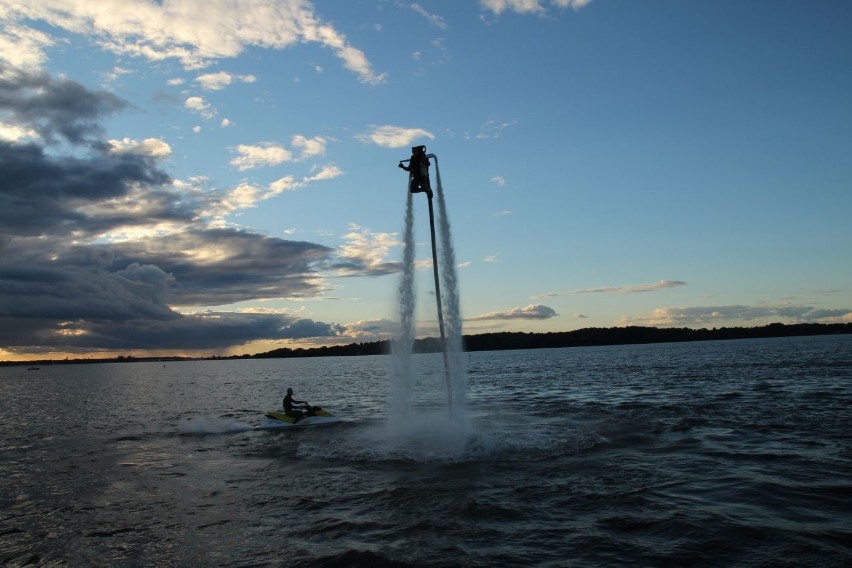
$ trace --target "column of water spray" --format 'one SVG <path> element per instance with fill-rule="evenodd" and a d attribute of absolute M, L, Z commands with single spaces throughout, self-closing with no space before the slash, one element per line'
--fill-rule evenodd
<path fill-rule="evenodd" d="M 411 407 L 411 396 L 413 379 L 411 365 L 414 337 L 414 313 L 415 305 L 414 282 L 415 247 L 414 234 L 413 195 L 406 190 L 407 199 L 403 240 L 403 269 L 398 291 L 400 315 L 400 336 L 392 343 L 393 363 L 392 400 L 391 422 L 404 419 Z M 392 423 L 390 427 L 395 428 L 400 425 Z"/>
<path fill-rule="evenodd" d="M 455 254 L 451 236 L 450 226 L 437 157 L 436 158 L 436 194 L 438 205 L 438 220 L 440 240 L 440 254 L 439 259 L 442 278 L 444 318 L 446 329 L 446 344 L 444 348 L 447 349 L 450 372 L 450 394 L 454 418 L 461 419 L 465 406 L 465 399 L 467 386 L 462 354 L 462 323 L 460 311 Z"/>

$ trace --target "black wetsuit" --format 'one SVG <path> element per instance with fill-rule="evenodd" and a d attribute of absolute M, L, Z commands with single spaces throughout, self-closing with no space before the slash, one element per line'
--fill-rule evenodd
<path fill-rule="evenodd" d="M 414 153 L 411 158 L 408 166 L 402 166 L 404 170 L 410 172 L 409 190 L 411 193 L 426 192 L 431 198 L 432 192 L 428 172 L 430 164 L 429 158 L 423 153 Z"/>
<path fill-rule="evenodd" d="M 293 407 L 293 403 L 301 404 L 305 404 L 305 401 L 299 401 L 293 399 L 291 394 L 288 393 L 283 400 L 283 404 L 284 410 L 286 414 L 291 415 L 295 414 Z M 302 412 L 296 411 L 300 414 Z"/>

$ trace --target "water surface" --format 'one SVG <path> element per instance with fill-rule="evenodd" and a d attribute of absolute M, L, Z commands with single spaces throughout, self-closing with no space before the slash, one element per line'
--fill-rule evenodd
<path fill-rule="evenodd" d="M 0 368 L 0 480 L 0 563 L 11 565 L 378 566 L 778 566 L 847 566 L 852 564 L 852 441 L 852 336 L 823 337 L 480 353 L 466 355 L 468 385 L 466 422 L 448 418 L 441 356 L 414 356 L 418 383 L 409 427 L 390 429 L 388 411 L 389 357 L 103 364 Z M 345 418 L 341 425 L 296 431 L 254 431 L 265 410 L 277 406 L 286 387 Z"/>

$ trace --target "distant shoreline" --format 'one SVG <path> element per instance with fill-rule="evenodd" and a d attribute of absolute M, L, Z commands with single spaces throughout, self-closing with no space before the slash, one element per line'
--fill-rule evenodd
<path fill-rule="evenodd" d="M 587 328 L 564 332 L 529 333 L 523 332 L 500 332 L 463 336 L 465 352 L 622 345 L 786 337 L 852 334 L 852 323 L 839 324 L 788 324 L 774 323 L 765 326 L 748 328 L 739 327 L 706 329 L 639 327 Z M 122 356 L 111 358 L 96 358 L 52 360 L 0 361 L 0 366 L 79 364 L 117 362 L 152 362 L 287 358 L 344 356 L 385 355 L 389 353 L 391 341 L 383 341 L 311 348 L 282 348 L 267 352 L 251 355 L 196 357 L 146 357 Z M 440 351 L 440 340 L 431 337 L 415 340 L 414 353 L 431 353 Z"/>

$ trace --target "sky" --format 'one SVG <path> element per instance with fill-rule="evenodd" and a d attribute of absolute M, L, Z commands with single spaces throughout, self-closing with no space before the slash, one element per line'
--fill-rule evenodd
<path fill-rule="evenodd" d="M 407 175 L 396 165 L 421 143 L 437 156 L 455 250 L 464 333 L 568 331 L 587 327 L 644 326 L 704 328 L 809 322 L 852 322 L 852 33 L 852 4 L 846 0 L 632 0 L 348 0 L 344 2 L 293 0 L 0 0 L 0 361 L 85 357 L 252 354 L 282 347 L 311 347 L 389 339 L 396 335 Z M 417 335 L 437 335 L 426 196 L 415 195 Z"/>

